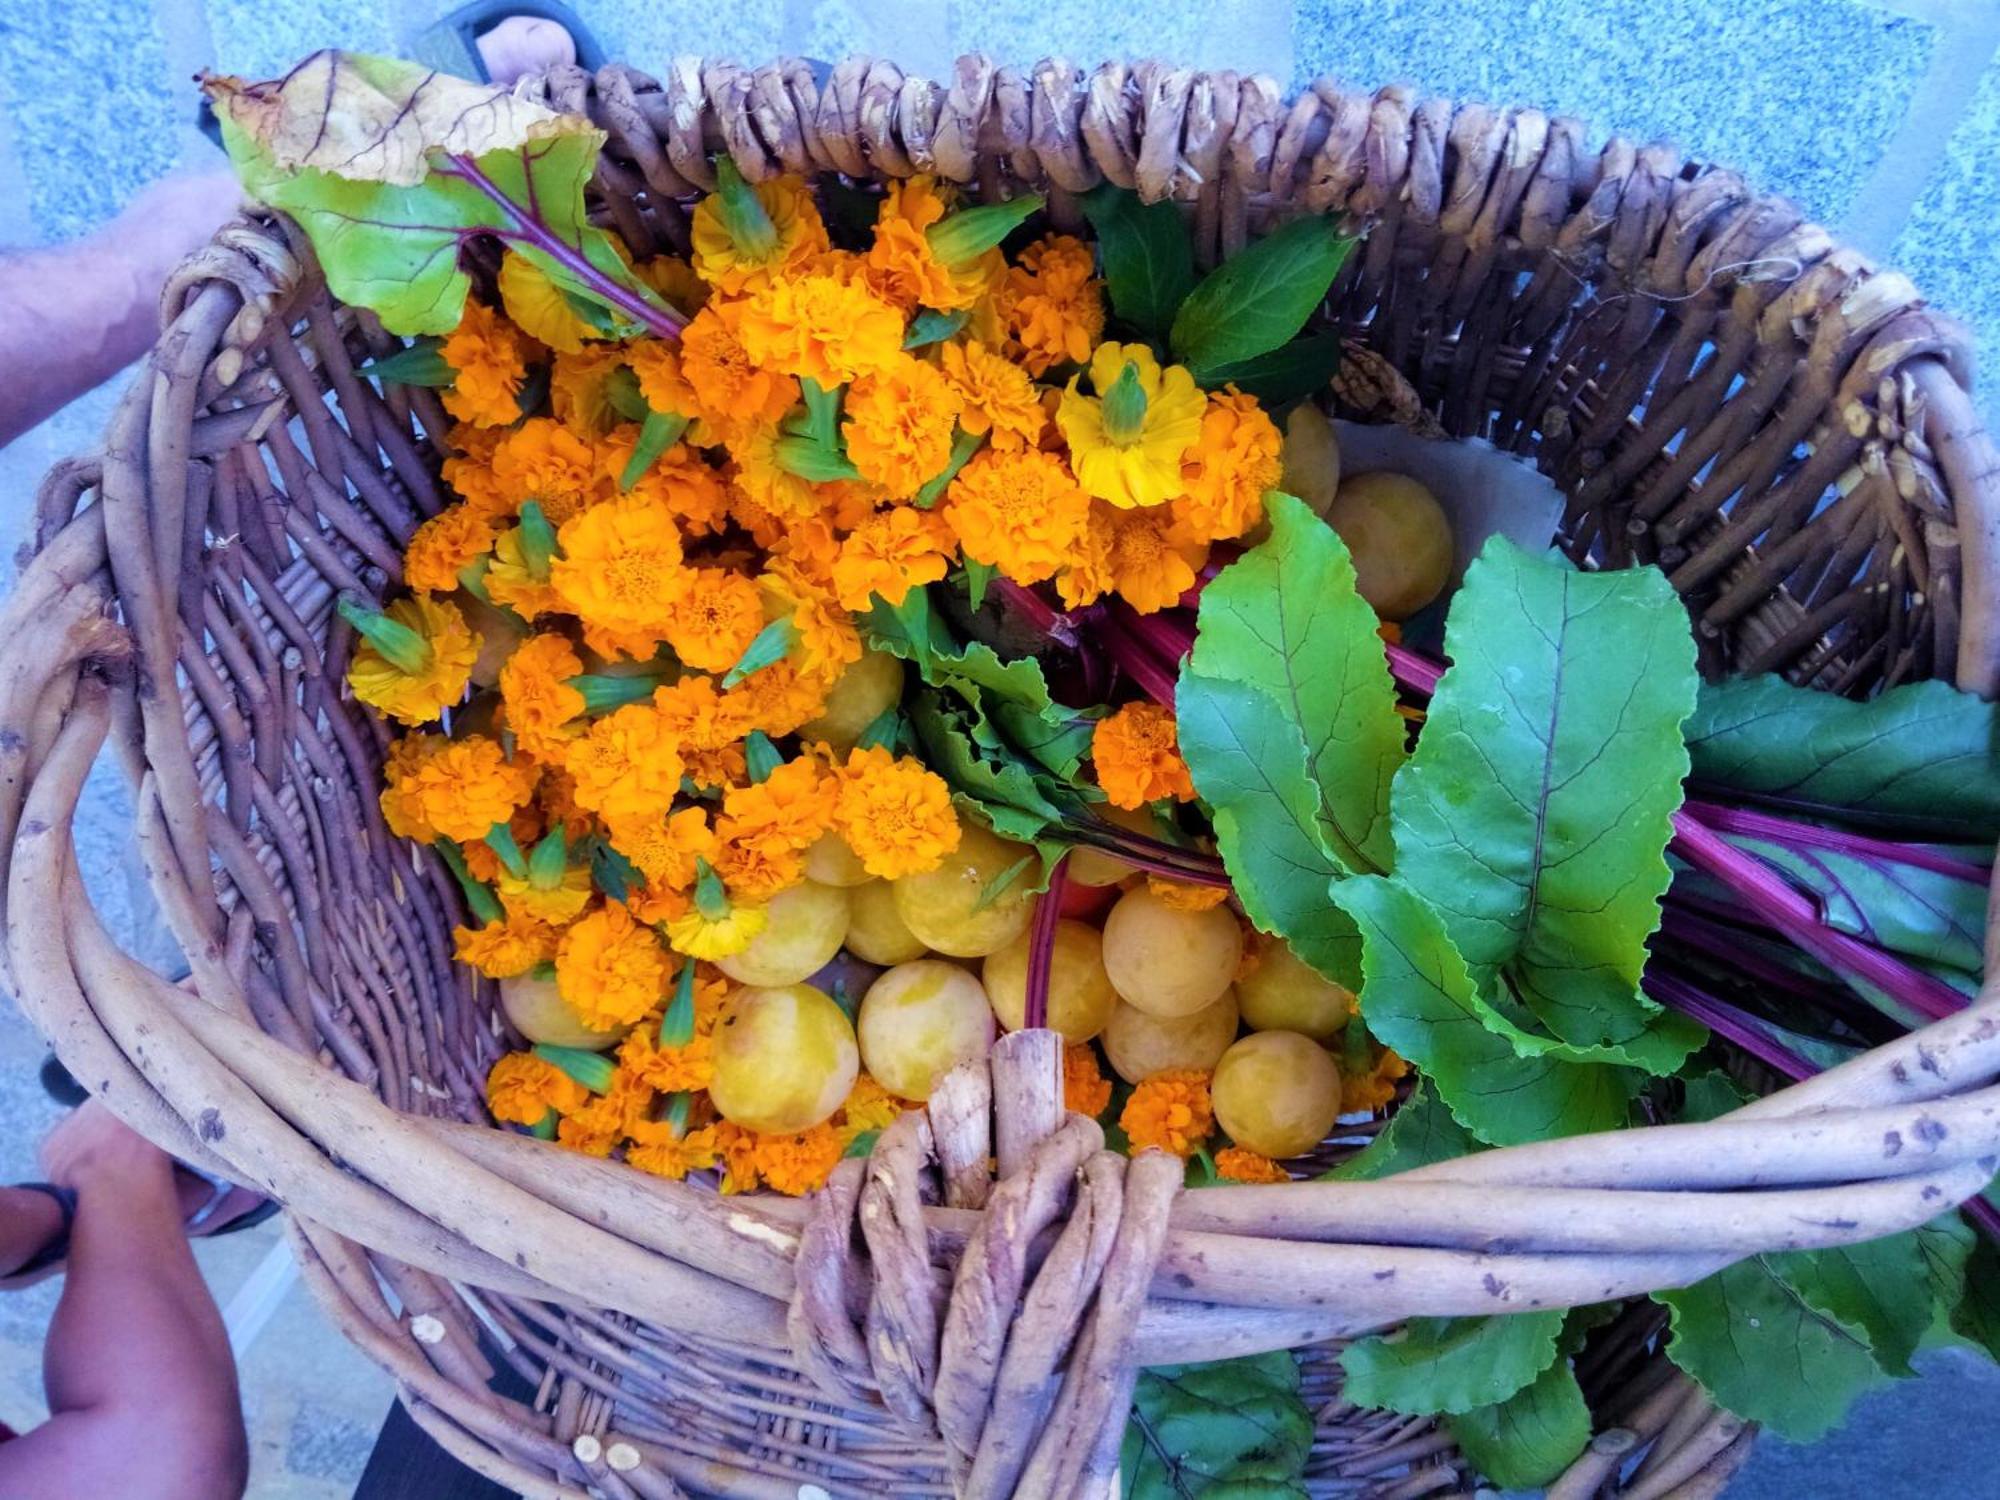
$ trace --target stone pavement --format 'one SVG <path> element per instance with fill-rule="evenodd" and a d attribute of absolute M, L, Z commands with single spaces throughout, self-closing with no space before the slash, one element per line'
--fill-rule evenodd
<path fill-rule="evenodd" d="M 1905 268 L 1936 302 L 1972 323 L 1987 363 L 2000 357 L 2000 260 L 1991 244 L 2000 201 L 2000 0 L 1662 0 L 1614 7 L 1603 0 L 1154 0 L 747 0 L 689 7 L 664 0 L 572 0 L 610 54 L 654 69 L 679 52 L 757 60 L 784 52 L 827 57 L 873 50 L 937 78 L 966 49 L 1025 64 L 1052 53 L 1087 64 L 1109 55 L 1153 55 L 1301 81 L 1326 73 L 1360 85 L 1400 79 L 1451 95 L 1545 105 L 1642 139 L 1663 136 L 1784 192 L 1864 249 Z M 55 243 L 101 221 L 154 176 L 213 157 L 193 128 L 192 74 L 205 65 L 265 77 L 321 45 L 397 51 L 450 5 L 430 0 L 0 0 L 0 247 Z M 1844 1430 L 1811 1450 L 1764 1440 L 1732 1498 L 1809 1494 L 1830 1499 L 1994 1493 L 1995 1435 L 1974 1413 L 1995 1411 L 2000 1380 L 1991 1369 L 1945 1355 L 1929 1376 L 1862 1403 Z M 386 1380 L 326 1327 L 294 1285 L 243 1358 L 257 1500 L 327 1500 L 348 1494 L 390 1393 Z M 138 953 L 165 968 L 174 961 L 132 868 L 118 788 L 104 776 L 78 833 L 95 900 Z M 52 460 L 95 442 L 114 392 L 99 391 L 0 453 L 0 557 L 20 539 L 35 481 Z M 0 1182 L 26 1176 L 48 1111 L 32 1076 L 42 1047 L 9 1003 L 0 1001 L 0 1110 L 15 1126 L 0 1144 Z M 38 1343 L 53 1289 L 0 1299 L 0 1419 L 19 1425 L 39 1416 Z M 246 1309 L 275 1266 L 273 1228 L 199 1249 L 223 1306 Z M 1999 381 L 1982 398 L 1989 421 L 2000 420 Z"/>

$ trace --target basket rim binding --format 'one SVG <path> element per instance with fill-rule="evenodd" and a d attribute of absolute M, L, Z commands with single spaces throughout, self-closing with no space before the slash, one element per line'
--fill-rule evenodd
<path fill-rule="evenodd" d="M 462 981 L 394 968 L 390 915 L 347 956 L 329 927 L 355 881 L 372 875 L 413 927 L 453 907 L 433 859 L 397 864 L 314 844 L 316 782 L 365 781 L 371 749 L 336 712 L 283 775 L 272 735 L 312 729 L 343 647 L 324 633 L 333 589 L 395 574 L 394 540 L 439 500 L 410 429 L 436 412 L 366 392 L 345 351 L 380 334 L 332 307 L 294 227 L 259 217 L 230 226 L 169 285 L 162 340 L 119 408 L 101 458 L 59 467 L 38 500 L 38 551 L 19 579 L 0 641 L 0 849 L 6 852 L 7 979 L 72 1072 L 162 1147 L 284 1199 L 306 1275 L 343 1330 L 390 1366 L 445 1445 L 528 1493 L 574 1496 L 620 1470 L 490 1406 L 460 1285 L 541 1303 L 615 1309 L 693 1345 L 722 1343 L 941 1427 L 964 1455 L 1092 1473 L 1130 1366 L 1313 1343 L 1425 1313 L 1472 1313 L 1598 1300 L 1686 1283 L 1748 1253 L 1870 1238 L 1919 1224 L 1982 1186 L 2000 1142 L 2000 983 L 1964 1013 L 1716 1121 L 1509 1148 L 1371 1183 L 1308 1183 L 1179 1197 L 1144 1169 L 1105 1165 L 1050 1098 L 1046 1041 L 1011 1042 L 949 1130 L 917 1117 L 867 1165 L 849 1163 L 821 1211 L 785 1200 L 730 1201 L 449 1117 L 459 1079 L 398 1080 L 344 1018 L 378 1002 L 332 980 L 374 952 L 393 982 L 437 996 L 417 1044 L 448 1056 L 477 1010 Z M 1378 395 L 1523 435 L 1554 410 L 1579 415 L 1536 447 L 1615 562 L 1646 546 L 1707 594 L 1708 623 L 1733 629 L 1758 589 L 1792 574 L 1794 544 L 1829 489 L 1931 568 L 1921 602 L 1933 666 L 1986 693 L 2000 686 L 2000 466 L 1965 393 L 1963 339 L 1897 274 L 1877 271 L 1727 172 L 1686 173 L 1670 151 L 1612 141 L 1591 157 L 1574 121 L 1319 85 L 1286 102 L 1269 80 L 1111 63 L 1086 76 L 1057 59 L 1022 73 L 966 58 L 943 89 L 871 58 L 841 63 L 820 86 L 798 62 L 752 71 L 680 58 L 661 85 L 625 67 L 550 75 L 549 100 L 596 116 L 612 135 L 599 186 L 627 238 L 663 233 L 659 204 L 706 185 L 707 149 L 728 149 L 748 178 L 816 167 L 875 177 L 927 168 L 992 189 L 1017 173 L 1069 196 L 1103 178 L 1188 200 L 1204 254 L 1222 253 L 1284 207 L 1345 208 L 1377 221 L 1349 297 L 1422 263 L 1426 303 L 1391 300 L 1374 332 L 1436 395 L 1385 379 Z M 970 1154 L 997 1094 L 1001 1187 L 1036 1223 L 1061 1224 L 1092 1322 L 1073 1359 L 1103 1376 L 1047 1424 L 1060 1440 L 1029 1457 L 993 1402 L 991 1367 L 1035 1330 L 1028 1315 L 1007 1335 L 1028 1244 L 965 1207 L 920 1205 L 909 1168 L 930 1152 Z M 201 996 L 166 984 L 121 953 L 88 906 L 69 833 L 85 770 L 109 738 L 139 789 L 139 844 Z M 259 442 L 327 529 L 277 521 L 312 566 L 280 575 L 222 526 L 272 502 Z M 1736 636 L 1737 661 L 1796 645 L 1794 668 L 1853 605 L 1840 593 Z M 998 1308 L 943 1356 L 932 1261 L 966 1244 L 956 1297 Z M 1692 483 L 1704 443 L 1743 498 L 1727 518 Z M 1486 296 L 1514 251 L 1545 257 L 1521 299 Z M 1579 375 L 1554 344 L 1585 324 L 1604 335 L 1597 362 Z M 1545 366 L 1502 369 L 1501 333 L 1548 338 Z M 873 1282 L 854 1306 L 848 1212 L 860 1214 Z M 1702 348 L 1739 359 L 1743 391 L 1725 400 Z M 1744 505 L 1794 528 L 1758 555 Z M 218 567 L 239 587 L 234 606 L 202 592 L 200 569 Z M 1096 1232 L 1059 1202 L 1080 1169 Z M 1457 339 L 1426 342 L 1409 332 L 1426 316 L 1458 325 Z M 1695 302 L 1711 319 L 1666 330 L 1658 312 Z M 1670 456 L 1648 425 L 1669 422 L 1690 438 Z M 627 1450 L 675 1471 L 660 1445 L 630 1436 Z M 379 1297 L 376 1269 L 396 1285 L 401 1317 Z"/>

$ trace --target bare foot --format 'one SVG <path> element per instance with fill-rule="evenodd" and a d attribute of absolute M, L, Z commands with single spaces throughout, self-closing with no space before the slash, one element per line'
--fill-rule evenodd
<path fill-rule="evenodd" d="M 556 66 L 575 63 L 577 55 L 574 40 L 560 24 L 540 17 L 510 16 L 476 38 L 476 46 L 493 83 L 510 87 L 524 76 Z"/>

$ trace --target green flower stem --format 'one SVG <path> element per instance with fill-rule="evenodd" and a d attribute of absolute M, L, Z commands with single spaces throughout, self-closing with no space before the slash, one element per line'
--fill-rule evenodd
<path fill-rule="evenodd" d="M 421 633 L 349 597 L 342 597 L 337 604 L 338 613 L 390 664 L 404 673 L 416 674 L 428 669 L 432 658 L 431 645 Z"/>
<path fill-rule="evenodd" d="M 599 674 L 584 674 L 567 679 L 567 685 L 583 695 L 586 715 L 600 715 L 624 706 L 649 700 L 666 679 L 656 675 L 642 674 L 618 676 Z"/>
<path fill-rule="evenodd" d="M 674 996 L 663 1014 L 658 1032 L 658 1041 L 662 1047 L 682 1047 L 694 1038 L 694 1019 L 695 962 L 690 960 L 682 963 L 677 979 Z"/>
<path fill-rule="evenodd" d="M 1147 401 L 1136 364 L 1128 360 L 1124 365 L 1117 379 L 1102 398 L 1102 418 L 1105 434 L 1114 444 L 1126 445 L 1140 437 L 1143 431 L 1147 410 Z"/>
<path fill-rule="evenodd" d="M 607 1058 L 596 1052 L 544 1043 L 534 1045 L 533 1054 L 554 1065 L 586 1089 L 601 1095 L 609 1093 L 613 1082 L 614 1066 Z"/>

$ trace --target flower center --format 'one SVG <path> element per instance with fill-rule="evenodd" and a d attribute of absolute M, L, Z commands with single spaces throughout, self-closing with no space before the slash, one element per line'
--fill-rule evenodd
<path fill-rule="evenodd" d="M 1127 360 L 1117 379 L 1102 398 L 1102 420 L 1106 437 L 1116 446 L 1128 446 L 1142 435 L 1147 411 L 1147 401 L 1136 364 Z"/>

